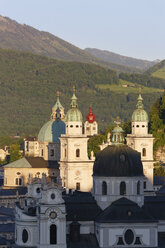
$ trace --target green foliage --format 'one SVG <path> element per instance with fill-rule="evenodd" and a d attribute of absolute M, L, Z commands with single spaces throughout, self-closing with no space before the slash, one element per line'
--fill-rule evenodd
<path fill-rule="evenodd" d="M 124 73 L 120 73 L 119 78 L 123 80 L 125 80 L 130 82 L 139 84 L 146 87 L 151 87 L 155 88 L 164 89 L 165 87 L 165 79 L 163 79 L 151 76 L 147 74 L 139 74 L 133 73 L 135 74 Z"/>
<path fill-rule="evenodd" d="M 15 161 L 21 158 L 20 147 L 20 146 L 16 144 L 12 144 L 12 146 L 11 144 L 9 148 L 10 154 L 10 163 Z"/>
<path fill-rule="evenodd" d="M 154 170 L 154 176 L 165 176 L 165 169 L 161 166 L 157 167 L 155 167 Z"/>
<path fill-rule="evenodd" d="M 160 145 L 161 147 L 165 145 L 165 94 L 163 94 L 163 96 L 159 98 L 151 108 L 150 115 L 150 132 L 154 134 L 152 135 L 155 137 L 154 148 L 155 152 Z"/>
<path fill-rule="evenodd" d="M 43 124 L 50 119 L 51 109 L 56 100 L 56 92 L 58 89 L 61 93 L 60 100 L 65 109 L 65 114 L 70 106 L 70 99 L 72 95 L 72 88 L 74 84 L 76 87 L 76 94 L 78 98 L 78 104 L 83 116 L 86 116 L 89 110 L 89 106 L 92 105 L 100 130 L 104 131 L 106 127 L 116 119 L 116 116 L 120 116 L 122 121 L 126 121 L 131 118 L 132 113 L 135 108 L 137 99 L 137 95 L 130 93 L 125 95 L 120 93 L 111 92 L 110 90 L 97 88 L 96 85 L 100 85 L 109 84 L 118 85 L 119 81 L 116 72 L 111 70 L 107 70 L 99 66 L 88 64 L 73 62 L 67 62 L 59 61 L 40 56 L 35 55 L 28 53 L 0 49 L 0 111 L 1 115 L 0 130 L 0 136 L 20 134 L 22 137 L 26 135 L 37 135 Z M 149 110 L 150 105 L 160 96 L 160 93 L 152 93 L 143 95 L 146 110 Z"/>

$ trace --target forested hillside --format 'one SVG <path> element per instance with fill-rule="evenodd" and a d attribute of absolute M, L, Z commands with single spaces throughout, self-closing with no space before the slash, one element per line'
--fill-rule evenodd
<path fill-rule="evenodd" d="M 99 123 L 100 131 L 105 128 L 119 115 L 123 121 L 129 120 L 136 105 L 137 94 L 127 93 L 129 94 L 117 93 L 110 90 L 97 88 L 97 85 L 118 84 L 118 79 L 116 72 L 94 65 L 72 62 L 63 62 L 39 56 L 33 54 L 0 49 L 0 113 L 1 117 L 0 128 L 0 136 L 7 135 L 14 135 L 18 133 L 21 135 L 36 135 L 43 124 L 50 119 L 51 108 L 54 104 L 56 100 L 56 92 L 58 89 L 61 93 L 60 99 L 65 108 L 65 113 L 70 107 L 70 99 L 72 95 L 72 88 L 74 84 L 76 87 L 76 94 L 78 98 L 79 107 L 83 114 L 84 119 L 89 110 L 89 106 L 92 105 L 96 118 Z M 160 95 L 159 91 L 158 93 L 147 94 L 143 94 L 145 106 L 148 112 L 151 105 Z"/>
<path fill-rule="evenodd" d="M 161 62 L 155 65 L 148 70 L 146 72 L 147 76 L 148 75 L 162 79 L 164 79 L 165 81 L 165 60 L 162 60 Z"/>

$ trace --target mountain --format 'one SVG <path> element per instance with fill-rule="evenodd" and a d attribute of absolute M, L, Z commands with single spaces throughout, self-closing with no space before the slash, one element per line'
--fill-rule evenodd
<path fill-rule="evenodd" d="M 72 88 L 75 84 L 79 108 L 82 112 L 85 122 L 85 117 L 89 110 L 89 106 L 92 105 L 92 106 L 101 130 L 105 128 L 116 119 L 116 116 L 120 116 L 123 121 L 129 120 L 136 105 L 137 94 L 134 94 L 126 91 L 121 93 L 116 92 L 106 88 L 101 90 L 100 85 L 119 85 L 119 80 L 115 71 L 109 70 L 99 66 L 90 64 L 74 62 L 66 62 L 48 58 L 30 53 L 14 51 L 10 50 L 0 49 L 0 114 L 1 118 L 0 125 L 0 136 L 7 135 L 14 135 L 18 133 L 21 135 L 37 135 L 37 134 L 44 123 L 50 119 L 51 109 L 56 100 L 56 92 L 59 91 L 61 92 L 60 100 L 65 109 L 65 114 L 70 107 L 70 99 L 72 95 Z M 151 104 L 160 96 L 160 92 L 156 92 L 152 93 L 149 88 L 149 94 L 143 94 L 145 107 L 148 111 Z"/>
<path fill-rule="evenodd" d="M 152 67 L 147 70 L 146 73 L 147 74 L 157 78 L 164 79 L 165 79 L 165 60 L 162 60 L 162 61 L 158 63 Z"/>
<path fill-rule="evenodd" d="M 92 55 L 102 60 L 106 61 L 110 63 L 113 63 L 125 66 L 132 67 L 145 71 L 146 70 L 157 63 L 157 59 L 156 61 L 150 61 L 139 59 L 129 57 L 120 55 L 109 51 L 92 48 L 86 48 L 85 51 Z"/>
<path fill-rule="evenodd" d="M 49 57 L 60 60 L 69 61 L 73 61 L 89 63 L 100 65 L 104 67 L 109 68 L 116 70 L 120 72 L 141 72 L 136 68 L 130 67 L 107 62 L 95 57 L 87 52 L 51 34 L 47 32 L 40 31 L 30 26 L 24 24 L 20 24 L 13 20 L 9 18 L 0 16 L 0 48 L 17 50 L 18 51 L 24 51 L 34 53 L 40 55 Z"/>

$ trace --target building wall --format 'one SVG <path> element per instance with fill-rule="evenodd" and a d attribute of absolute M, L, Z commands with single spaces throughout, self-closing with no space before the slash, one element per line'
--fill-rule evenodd
<path fill-rule="evenodd" d="M 84 132 L 87 136 L 91 136 L 99 134 L 98 133 L 98 125 L 96 121 L 92 122 L 94 123 L 89 123 L 87 120 L 84 124 Z"/>
<path fill-rule="evenodd" d="M 144 197 L 143 182 L 144 178 L 142 177 L 98 177 L 94 176 L 93 194 L 99 206 L 103 209 L 104 209 L 109 206 L 112 202 L 122 197 L 126 197 L 131 200 L 135 202 L 140 206 L 142 206 L 144 202 Z M 126 193 L 123 195 L 120 194 L 120 186 L 121 182 L 125 182 L 126 186 Z M 107 188 L 107 193 L 103 195 L 103 183 L 106 182 Z M 140 191 L 138 195 L 137 193 L 137 183 L 140 182 Z"/>
<path fill-rule="evenodd" d="M 53 172 L 56 177 L 57 171 L 58 170 L 51 168 L 53 169 L 43 168 L 5 168 L 4 171 L 4 186 L 7 187 L 26 186 L 29 178 L 29 174 L 32 176 L 30 177 L 34 177 L 36 176 L 40 178 L 42 177 L 42 173 L 46 173 L 47 176 L 53 176 L 52 174 Z M 16 178 L 21 178 L 22 180 L 22 185 L 17 185 L 16 182 Z"/>
<path fill-rule="evenodd" d="M 135 242 L 137 236 L 142 244 L 137 247 L 143 246 L 141 247 L 157 247 L 158 243 L 157 230 L 157 225 L 153 223 L 134 223 L 132 224 L 126 223 L 112 224 L 114 223 L 100 224 L 96 223 L 96 236 L 99 243 L 99 246 L 102 247 L 106 248 L 115 246 L 120 246 L 122 245 L 117 245 L 119 238 L 119 237 L 123 239 L 124 245 L 124 246 L 129 247 L 127 246 L 135 247 L 138 245 L 134 244 Z M 128 245 L 125 240 L 125 233 L 128 229 L 132 230 L 134 237 L 132 244 Z"/>

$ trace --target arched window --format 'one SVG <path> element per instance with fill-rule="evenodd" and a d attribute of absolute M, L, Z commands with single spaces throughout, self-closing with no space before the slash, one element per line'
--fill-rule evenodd
<path fill-rule="evenodd" d="M 57 244 L 57 229 L 56 225 L 52 224 L 50 227 L 50 244 Z"/>
<path fill-rule="evenodd" d="M 142 156 L 146 156 L 146 148 L 143 148 L 142 151 Z"/>
<path fill-rule="evenodd" d="M 140 181 L 138 181 L 137 184 L 137 195 L 141 194 L 140 193 Z"/>
<path fill-rule="evenodd" d="M 66 148 L 65 147 L 64 154 L 65 159 L 66 158 L 67 152 Z"/>
<path fill-rule="evenodd" d="M 23 243 L 26 243 L 28 240 L 28 233 L 26 229 L 23 229 L 22 235 L 22 239 Z"/>
<path fill-rule="evenodd" d="M 76 149 L 76 157 L 80 157 L 80 149 Z"/>
<path fill-rule="evenodd" d="M 125 182 L 121 182 L 120 185 L 120 195 L 126 195 L 126 183 Z"/>
<path fill-rule="evenodd" d="M 22 178 L 16 178 L 15 180 L 15 184 L 21 186 L 22 184 Z"/>
<path fill-rule="evenodd" d="M 78 181 L 76 184 L 76 190 L 80 190 L 80 183 Z"/>
<path fill-rule="evenodd" d="M 104 180 L 102 183 L 102 195 L 107 195 L 107 184 Z"/>

